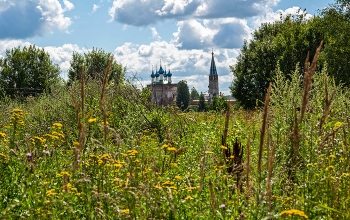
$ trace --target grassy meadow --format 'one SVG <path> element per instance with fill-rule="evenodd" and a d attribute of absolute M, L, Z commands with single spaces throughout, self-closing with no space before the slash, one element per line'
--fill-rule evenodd
<path fill-rule="evenodd" d="M 264 108 L 247 111 L 232 107 L 226 112 L 182 112 L 175 107 L 157 107 L 148 102 L 147 96 L 126 82 L 116 85 L 90 81 L 74 84 L 70 90 L 63 86 L 56 86 L 51 94 L 19 100 L 2 99 L 0 106 L 0 219 L 350 219 L 350 159 L 349 155 L 350 133 L 350 91 L 336 86 L 325 70 L 319 74 L 311 72 L 302 80 L 296 72 L 287 79 L 277 73 L 266 99 Z"/>

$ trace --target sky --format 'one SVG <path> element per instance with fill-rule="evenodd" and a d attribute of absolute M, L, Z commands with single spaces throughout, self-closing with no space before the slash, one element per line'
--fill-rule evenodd
<path fill-rule="evenodd" d="M 73 52 L 85 53 L 94 48 L 102 49 L 106 52 L 114 54 L 116 61 L 126 67 L 127 77 L 136 76 L 138 87 L 144 87 L 151 82 L 150 75 L 153 69 L 159 68 L 160 64 L 173 74 L 172 79 L 175 84 L 181 80 L 186 80 L 189 88 L 195 87 L 199 93 L 208 91 L 210 63 L 213 50 L 219 79 L 219 89 L 226 95 L 230 94 L 229 86 L 234 78 L 229 67 L 235 64 L 244 40 L 250 40 L 253 32 L 264 22 L 272 22 L 280 19 L 280 15 L 297 14 L 299 9 L 307 11 L 309 18 L 317 14 L 319 10 L 334 2 L 333 0 L 186 0 L 0 0 L 0 57 L 4 57 L 6 50 L 21 46 L 35 45 L 46 50 L 50 55 L 52 62 L 60 66 L 62 78 L 66 79 Z"/>

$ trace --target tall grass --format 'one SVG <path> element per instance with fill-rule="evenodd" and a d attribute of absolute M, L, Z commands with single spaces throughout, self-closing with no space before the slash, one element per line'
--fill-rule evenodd
<path fill-rule="evenodd" d="M 226 112 L 184 113 L 171 106 L 162 108 L 150 105 L 142 97 L 142 93 L 127 82 L 117 85 L 98 82 L 86 79 L 73 85 L 70 92 L 63 86 L 58 86 L 53 94 L 18 102 L 14 100 L 4 100 L 1 105 L 0 126 L 0 219 L 247 219 L 301 218 L 318 219 L 349 219 L 350 194 L 349 123 L 350 108 L 349 91 L 336 86 L 325 70 L 313 73 L 312 84 L 308 87 L 307 104 L 300 74 L 296 71 L 287 79 L 278 71 L 269 91 L 265 109 L 248 111 L 230 109 Z"/>

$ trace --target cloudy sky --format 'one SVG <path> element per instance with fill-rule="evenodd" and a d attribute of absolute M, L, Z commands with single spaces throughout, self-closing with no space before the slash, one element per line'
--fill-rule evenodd
<path fill-rule="evenodd" d="M 200 93 L 208 90 L 208 78 L 212 49 L 218 70 L 220 91 L 229 94 L 229 86 L 232 81 L 232 74 L 229 69 L 229 65 L 234 65 L 244 39 L 250 40 L 252 31 L 260 26 L 261 22 L 272 22 L 279 19 L 280 14 L 296 14 L 299 8 L 306 10 L 310 17 L 317 14 L 317 10 L 325 7 L 334 0 L 184 0 L 0 0 L 0 57 L 4 55 L 6 49 L 33 44 L 46 50 L 50 55 L 53 62 L 60 65 L 63 79 L 67 77 L 67 72 L 73 51 L 83 53 L 95 47 L 113 53 L 118 62 L 127 67 L 128 76 L 137 74 L 144 86 L 150 82 L 150 75 L 153 68 L 159 67 L 160 59 L 163 67 L 170 69 L 173 75 L 173 81 L 186 80 L 190 88 L 195 87 Z"/>

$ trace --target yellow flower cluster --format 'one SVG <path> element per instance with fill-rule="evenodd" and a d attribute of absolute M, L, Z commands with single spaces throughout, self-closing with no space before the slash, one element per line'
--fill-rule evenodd
<path fill-rule="evenodd" d="M 97 121 L 97 118 L 89 118 L 88 121 L 88 123 L 93 123 Z"/>
<path fill-rule="evenodd" d="M 306 219 L 308 219 L 308 216 L 302 211 L 294 209 L 292 209 L 290 210 L 282 211 L 280 214 L 280 216 L 287 216 L 289 217 L 293 215 L 297 215 Z"/>
<path fill-rule="evenodd" d="M 46 191 L 46 196 L 48 196 L 48 197 L 56 195 L 58 193 L 53 192 L 55 191 L 55 189 L 51 189 L 51 190 Z"/>
<path fill-rule="evenodd" d="M 8 160 L 7 154 L 6 156 L 4 153 L 0 153 L 0 161 L 3 160 L 4 161 Z"/>
<path fill-rule="evenodd" d="M 59 129 L 59 131 L 62 127 L 62 124 L 57 122 L 53 124 L 52 127 L 54 129 Z"/>
<path fill-rule="evenodd" d="M 120 210 L 122 211 L 120 212 L 128 215 L 130 214 L 130 210 L 129 209 Z"/>
<path fill-rule="evenodd" d="M 2 132 L 0 132 L 0 137 L 5 139 L 6 138 L 6 134 Z"/>
<path fill-rule="evenodd" d="M 11 111 L 11 113 L 12 115 L 10 119 L 10 123 L 11 125 L 18 124 L 22 126 L 24 126 L 24 122 L 22 118 L 23 118 L 23 111 L 20 109 L 16 108 Z"/>
<path fill-rule="evenodd" d="M 37 145 L 37 144 L 43 147 L 45 147 L 45 145 L 46 139 L 42 138 L 38 136 L 33 136 L 35 137 L 30 138 L 30 140 L 33 145 Z"/>
<path fill-rule="evenodd" d="M 128 154 L 126 155 L 131 156 L 137 156 L 135 155 L 139 152 L 136 150 L 128 150 L 127 152 Z"/>
<path fill-rule="evenodd" d="M 70 176 L 72 175 L 67 172 L 68 171 L 63 171 L 60 173 L 56 174 L 56 176 L 57 178 L 65 176 Z"/>

